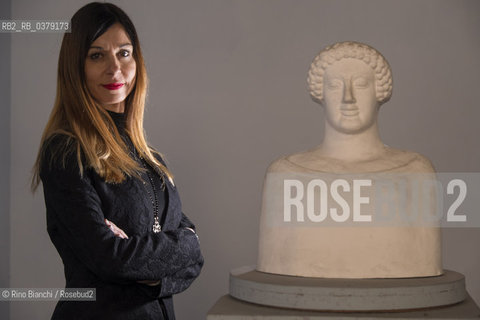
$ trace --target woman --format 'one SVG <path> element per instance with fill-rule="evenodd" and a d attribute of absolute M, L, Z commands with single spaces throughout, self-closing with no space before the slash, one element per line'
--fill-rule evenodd
<path fill-rule="evenodd" d="M 160 155 L 147 145 L 143 132 L 143 117 L 147 82 L 147 78 L 137 34 L 131 21 L 123 11 L 114 5 L 106 3 L 90 3 L 76 12 L 71 21 L 71 33 L 66 33 L 63 39 L 59 59 L 56 101 L 42 138 L 40 149 L 34 169 L 33 190 L 42 180 L 46 206 L 48 232 L 64 263 L 67 288 L 96 288 L 96 301 L 59 301 L 51 319 L 174 319 L 172 295 L 185 290 L 200 273 L 203 262 L 194 226 L 182 212 L 179 197 L 170 173 Z"/>

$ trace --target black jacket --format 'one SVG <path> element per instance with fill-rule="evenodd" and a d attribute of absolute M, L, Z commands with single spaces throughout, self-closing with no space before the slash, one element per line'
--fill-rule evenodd
<path fill-rule="evenodd" d="M 66 136 L 57 135 L 47 141 L 40 174 L 42 180 L 47 214 L 47 230 L 63 261 L 67 288 L 96 288 L 96 301 L 59 301 L 51 319 L 175 319 L 172 296 L 186 289 L 199 274 L 204 262 L 196 235 L 185 227 L 195 227 L 183 213 L 177 189 L 165 179 L 166 187 L 162 190 L 160 177 L 153 169 L 149 168 L 155 182 L 161 211 L 161 233 L 153 233 L 153 205 L 148 193 L 154 190 L 146 174 L 142 174 L 143 179 L 128 177 L 123 183 L 117 184 L 106 183 L 93 169 L 87 168 L 80 176 L 76 153 L 67 154 L 64 165 L 60 156 L 50 161 L 54 147 L 65 145 L 68 140 Z M 123 137 L 133 153 L 133 145 L 124 131 L 122 115 L 110 113 Z M 114 235 L 104 222 L 104 217 L 125 231 L 129 238 L 122 239 Z M 136 283 L 140 280 L 161 280 L 161 284 L 154 287 Z"/>

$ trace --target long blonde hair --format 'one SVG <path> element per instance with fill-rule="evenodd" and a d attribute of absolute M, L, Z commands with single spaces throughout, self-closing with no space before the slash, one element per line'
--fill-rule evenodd
<path fill-rule="evenodd" d="M 128 34 L 133 46 L 133 55 L 136 62 L 136 78 L 134 86 L 125 102 L 126 124 L 125 128 L 140 156 L 163 176 L 172 180 L 172 175 L 164 165 L 154 157 L 155 151 L 148 146 L 144 134 L 143 121 L 148 79 L 137 34 L 132 22 L 126 14 L 118 7 L 109 3 L 90 3 L 78 10 L 72 18 L 71 23 L 71 33 L 65 33 L 62 43 L 58 62 L 57 91 L 53 109 L 43 133 L 37 158 L 33 168 L 32 191 L 36 190 L 40 182 L 40 171 L 44 161 L 53 161 L 53 159 L 45 159 L 45 149 L 48 139 L 58 134 L 62 134 L 68 137 L 67 141 L 75 141 L 61 146 L 56 146 L 51 155 L 56 158 L 60 153 L 64 158 L 70 152 L 75 152 L 78 160 L 80 174 L 83 175 L 85 167 L 92 167 L 106 182 L 119 183 L 125 180 L 126 176 L 138 176 L 138 172 L 144 170 L 129 156 L 129 152 L 108 112 L 94 100 L 86 86 L 84 67 L 88 49 L 93 41 L 106 31 L 113 23 L 120 23 Z"/>

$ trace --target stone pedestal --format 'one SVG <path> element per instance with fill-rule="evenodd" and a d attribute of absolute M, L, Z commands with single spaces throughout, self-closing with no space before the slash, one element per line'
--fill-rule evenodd
<path fill-rule="evenodd" d="M 244 267 L 232 271 L 230 275 L 230 294 L 219 299 L 209 312 L 207 320 L 244 320 L 253 319 L 257 320 L 284 319 L 294 320 L 303 319 L 375 319 L 379 318 L 400 319 L 480 319 L 480 310 L 465 290 L 465 279 L 463 275 L 446 269 L 443 275 L 435 277 L 392 279 L 337 279 L 294 277 L 260 272 L 251 267 Z"/>
<path fill-rule="evenodd" d="M 298 277 L 265 273 L 257 271 L 252 267 L 245 267 L 230 271 L 230 296 L 245 301 L 269 306 L 287 308 L 309 310 L 336 311 L 382 311 L 415 309 L 451 305 L 463 301 L 467 296 L 464 276 L 457 272 L 445 270 L 442 276 L 413 278 L 379 279 L 354 279 Z"/>
<path fill-rule="evenodd" d="M 328 312 L 286 309 L 263 306 L 246 302 L 233 298 L 229 294 L 221 297 L 209 311 L 207 315 L 207 320 L 312 320 L 341 319 L 345 320 L 354 319 L 360 319 L 364 320 L 371 319 L 434 319 L 442 320 L 459 319 L 480 319 L 480 309 L 469 296 L 462 302 L 453 306 L 413 311 L 373 313 L 369 312 L 360 313 L 340 312 Z"/>

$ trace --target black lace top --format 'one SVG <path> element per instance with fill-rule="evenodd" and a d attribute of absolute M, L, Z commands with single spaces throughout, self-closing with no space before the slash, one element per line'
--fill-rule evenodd
<path fill-rule="evenodd" d="M 165 205 L 168 201 L 167 193 L 165 189 L 164 181 L 155 170 L 138 156 L 133 144 L 125 130 L 125 114 L 108 111 L 118 130 L 130 150 L 131 157 L 133 158 L 144 167 L 148 171 L 140 175 L 144 183 L 147 195 L 152 203 L 152 212 L 158 215 L 160 225 L 163 225 L 164 220 L 167 207 Z"/>
<path fill-rule="evenodd" d="M 40 175 L 42 180 L 47 214 L 47 230 L 63 261 L 67 288 L 96 288 L 96 301 L 59 301 L 51 319 L 174 319 L 172 295 L 185 290 L 199 274 L 204 262 L 196 235 L 185 227 L 195 227 L 183 213 L 176 187 L 165 178 L 165 189 L 161 188 L 162 179 L 152 168 L 148 169 L 155 185 L 162 231 L 157 234 L 152 231 L 154 217 L 151 194 L 153 188 L 145 172 L 141 179 L 129 177 L 122 183 L 118 184 L 107 183 L 92 169 L 87 167 L 81 177 L 75 152 L 67 154 L 63 165 L 61 157 L 54 158 L 52 163 L 46 160 L 51 158 L 53 150 L 69 142 L 66 136 L 58 135 L 46 141 Z M 110 113 L 134 157 L 135 151 L 124 129 L 123 115 Z M 113 222 L 128 235 L 129 239 L 122 239 L 114 235 L 104 222 L 105 218 Z M 136 282 L 144 280 L 161 281 L 160 285 L 150 286 Z"/>

